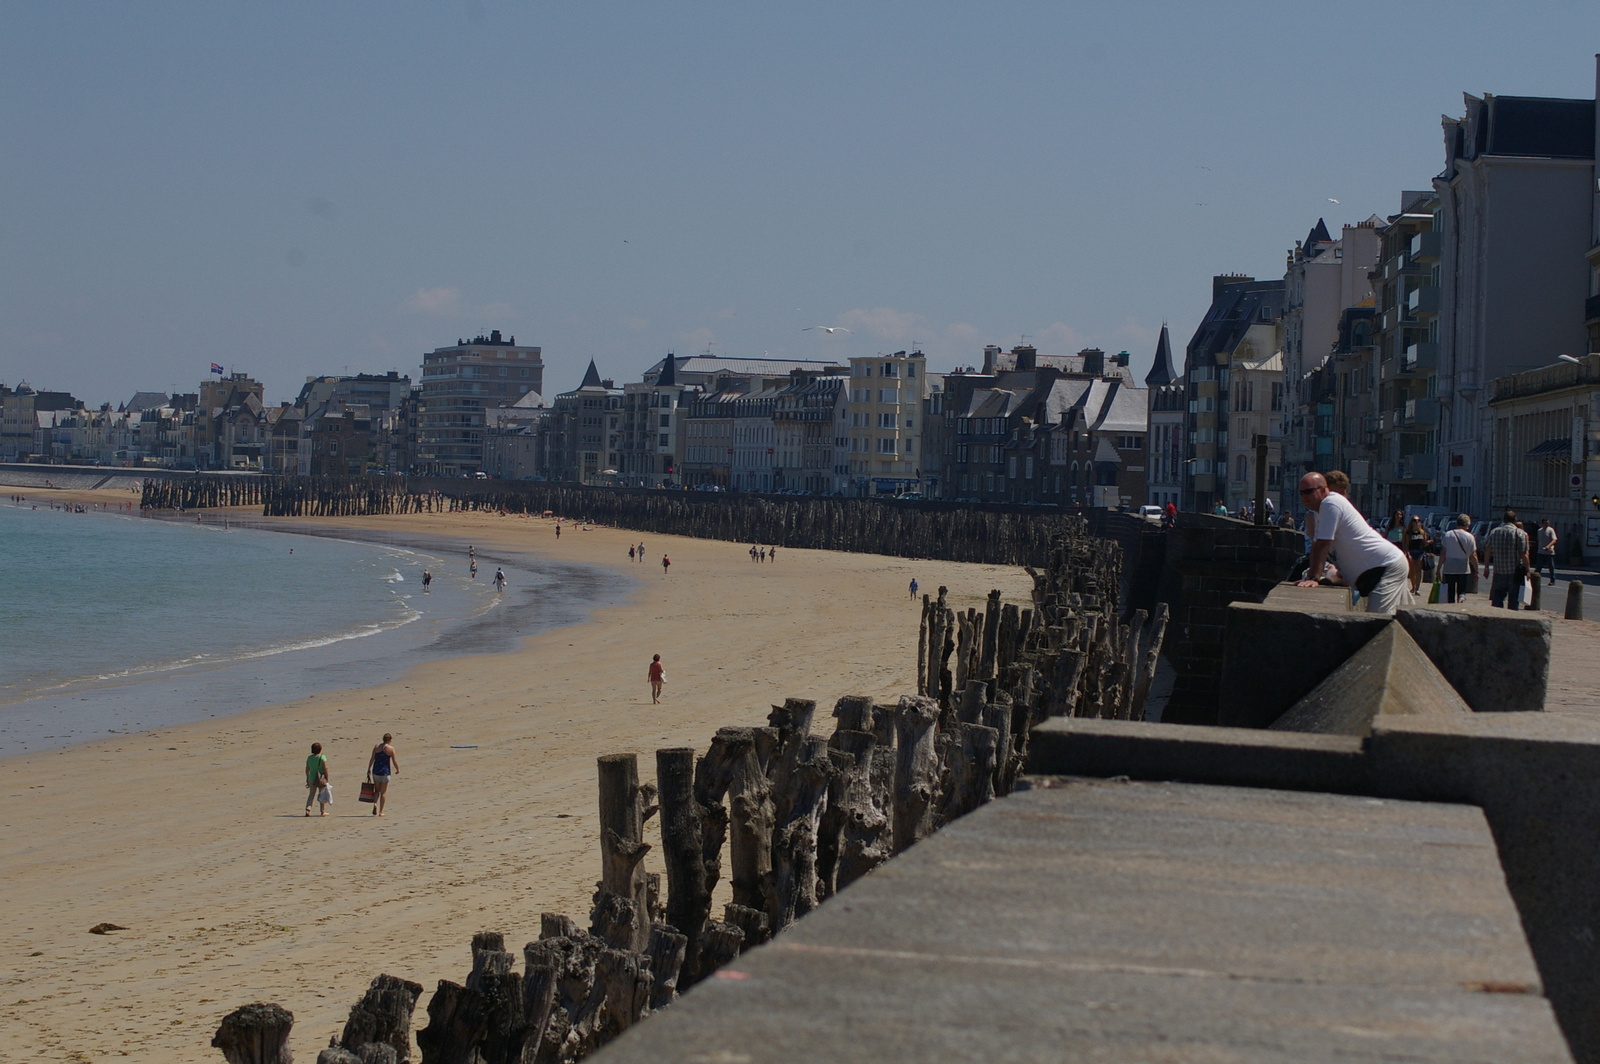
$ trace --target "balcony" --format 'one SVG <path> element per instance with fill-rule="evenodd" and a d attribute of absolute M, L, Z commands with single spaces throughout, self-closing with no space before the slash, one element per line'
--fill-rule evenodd
<path fill-rule="evenodd" d="M 1600 319 L 1600 293 L 1587 298 L 1585 305 L 1585 315 L 1586 323 L 1590 323 Z"/>
<path fill-rule="evenodd" d="M 1435 261 L 1440 257 L 1441 236 L 1440 232 L 1422 232 L 1413 235 L 1409 248 L 1409 254 L 1412 261 L 1425 262 Z"/>
<path fill-rule="evenodd" d="M 1405 371 L 1409 373 L 1421 373 L 1436 372 L 1439 360 L 1439 343 L 1424 341 L 1410 345 L 1406 350 L 1404 361 Z"/>
<path fill-rule="evenodd" d="M 1425 452 L 1402 457 L 1399 464 L 1399 480 L 1432 480 L 1436 478 L 1438 466 L 1438 456 L 1436 452 Z"/>
<path fill-rule="evenodd" d="M 1438 425 L 1439 404 L 1437 398 L 1421 397 L 1406 400 L 1404 415 L 1406 426 L 1429 427 Z"/>
<path fill-rule="evenodd" d="M 1432 285 L 1424 285 L 1411 291 L 1407 297 L 1406 306 L 1412 315 L 1436 315 L 1439 311 L 1441 302 L 1439 289 Z"/>

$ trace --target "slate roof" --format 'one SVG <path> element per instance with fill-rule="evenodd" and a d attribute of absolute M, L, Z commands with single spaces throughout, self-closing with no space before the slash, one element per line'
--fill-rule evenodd
<path fill-rule="evenodd" d="M 579 386 L 579 389 L 589 387 L 598 388 L 603 387 L 602 380 L 598 372 L 595 361 L 591 358 L 584 376 Z"/>

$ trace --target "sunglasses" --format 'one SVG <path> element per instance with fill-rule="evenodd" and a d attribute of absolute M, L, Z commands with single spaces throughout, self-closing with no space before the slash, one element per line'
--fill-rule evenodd
<path fill-rule="evenodd" d="M 1315 488 L 1299 488 L 1299 494 L 1303 495 L 1315 493 L 1319 489 Z"/>

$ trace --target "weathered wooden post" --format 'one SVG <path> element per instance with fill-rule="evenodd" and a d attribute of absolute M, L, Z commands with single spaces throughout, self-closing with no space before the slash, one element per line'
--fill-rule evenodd
<path fill-rule="evenodd" d="M 288 1040 L 293 1023 L 293 1016 L 289 1011 L 276 1004 L 257 1003 L 241 1007 L 224 1017 L 211 1042 L 212 1046 L 219 1049 L 229 1064 L 292 1064 L 292 1056 L 288 1046 Z"/>
<path fill-rule="evenodd" d="M 698 956 L 699 940 L 709 918 L 711 907 L 711 888 L 703 858 L 705 833 L 701 808 L 694 795 L 696 755 L 693 747 L 657 749 L 657 777 L 664 859 L 667 875 L 666 922 L 685 937 L 684 956 L 690 959 Z"/>
<path fill-rule="evenodd" d="M 939 714 L 937 702 L 925 697 L 901 696 L 896 718 L 898 758 L 894 790 L 893 853 L 900 853 L 931 833 L 940 774 L 940 767 L 936 744 L 937 734 L 935 726 Z"/>
<path fill-rule="evenodd" d="M 596 901 L 594 933 L 615 947 L 642 952 L 648 948 L 650 929 L 647 879 L 639 865 L 650 847 L 641 839 L 647 800 L 654 795 L 639 786 L 635 754 L 605 755 L 598 759 L 599 793 L 599 823 L 602 858 L 602 879 Z M 608 905 L 607 893 L 632 905 L 630 911 Z"/>
<path fill-rule="evenodd" d="M 414 1010 L 423 988 L 421 984 L 381 973 L 373 980 L 361 1001 L 352 1007 L 339 1041 L 344 1049 L 355 1052 L 368 1043 L 382 1043 L 393 1047 L 400 1062 L 410 1061 L 410 1029 Z"/>

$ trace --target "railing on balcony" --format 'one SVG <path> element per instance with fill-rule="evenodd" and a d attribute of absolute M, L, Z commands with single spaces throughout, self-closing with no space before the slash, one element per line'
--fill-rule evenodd
<path fill-rule="evenodd" d="M 1429 397 L 1420 397 L 1406 400 L 1404 411 L 1404 420 L 1407 425 L 1424 426 L 1436 425 L 1438 421 L 1438 399 Z"/>
<path fill-rule="evenodd" d="M 1405 371 L 1409 373 L 1430 372 L 1437 370 L 1439 358 L 1439 343 L 1423 341 L 1409 345 L 1405 352 L 1404 365 Z"/>
<path fill-rule="evenodd" d="M 1440 307 L 1440 293 L 1438 287 L 1431 285 L 1423 285 L 1411 291 L 1407 297 L 1406 306 L 1413 315 L 1426 314 L 1437 314 Z"/>
<path fill-rule="evenodd" d="M 1412 260 L 1429 261 L 1437 260 L 1440 255 L 1440 247 L 1441 233 L 1431 231 L 1418 233 L 1413 236 L 1409 248 L 1409 255 Z"/>

